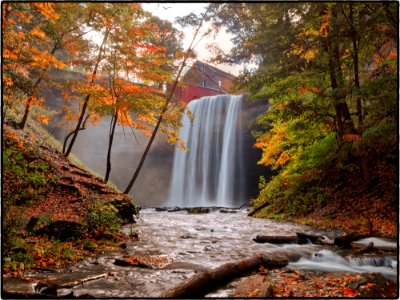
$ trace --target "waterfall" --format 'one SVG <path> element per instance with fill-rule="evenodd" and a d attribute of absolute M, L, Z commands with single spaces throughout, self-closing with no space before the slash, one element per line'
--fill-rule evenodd
<path fill-rule="evenodd" d="M 179 131 L 179 138 L 185 142 L 187 150 L 183 151 L 177 148 L 175 149 L 169 199 L 168 198 L 167 206 L 193 207 L 198 206 L 210 206 L 233 207 L 243 202 L 242 155 L 241 113 L 242 101 L 242 96 L 232 95 L 217 95 L 204 97 L 190 102 L 186 109 L 193 113 L 194 119 L 189 118 L 186 111 L 182 118 L 182 127 Z"/>

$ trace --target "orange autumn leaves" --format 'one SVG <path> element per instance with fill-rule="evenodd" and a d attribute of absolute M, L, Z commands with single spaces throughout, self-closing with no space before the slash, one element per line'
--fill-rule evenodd
<path fill-rule="evenodd" d="M 90 3 L 82 4 L 41 2 L 39 3 L 8 3 L 3 6 L 3 22 L 2 26 L 4 39 L 3 52 L 3 84 L 5 88 L 3 95 L 7 107 L 14 109 L 17 105 L 40 106 L 42 101 L 37 95 L 43 86 L 58 84 L 47 77 L 46 72 L 52 68 L 59 69 L 70 67 L 74 71 L 77 67 L 84 77 L 93 72 L 97 44 L 85 34 L 90 31 L 102 36 L 108 30 L 109 35 L 94 82 L 90 85 L 91 79 L 83 80 L 78 75 L 67 83 L 58 85 L 68 102 L 74 100 L 79 103 L 90 94 L 89 111 L 90 121 L 95 123 L 103 116 L 114 115 L 114 111 L 118 109 L 118 124 L 137 128 L 147 135 L 151 134 L 151 128 L 160 112 L 164 98 L 163 84 L 171 80 L 174 61 L 180 54 L 180 50 L 175 50 L 172 56 L 165 41 L 170 39 L 171 31 L 163 28 L 163 24 L 153 20 L 153 16 L 142 9 L 141 4 L 135 3 Z M 169 133 L 170 125 L 175 126 L 182 111 L 172 107 L 168 112 L 171 118 L 162 125 L 164 131 L 175 137 L 175 132 Z M 64 125 L 77 120 L 79 112 L 72 109 L 73 105 L 68 104 Z M 50 121 L 49 117 L 42 114 L 33 116 L 39 121 L 45 123 Z"/>

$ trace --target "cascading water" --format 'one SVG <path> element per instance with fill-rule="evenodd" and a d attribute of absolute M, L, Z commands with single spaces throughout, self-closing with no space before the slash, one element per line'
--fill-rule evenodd
<path fill-rule="evenodd" d="M 219 95 L 217 96 L 209 96 L 190 102 L 186 109 L 191 111 L 194 116 L 194 121 L 185 113 L 182 119 L 182 127 L 179 132 L 179 138 L 185 142 L 187 151 L 183 151 L 177 148 L 175 149 L 172 178 L 167 206 L 191 207 L 198 206 L 211 206 L 232 207 L 239 204 L 243 201 L 242 156 L 241 112 L 242 102 L 242 96 L 232 95 Z"/>

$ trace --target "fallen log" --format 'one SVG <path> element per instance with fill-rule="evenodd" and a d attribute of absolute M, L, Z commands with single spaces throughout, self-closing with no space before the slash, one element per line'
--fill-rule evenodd
<path fill-rule="evenodd" d="M 361 244 L 351 243 L 351 247 L 355 250 L 353 251 L 358 251 L 364 248 L 366 248 L 371 244 L 373 244 L 372 248 L 371 249 L 366 251 L 367 252 L 371 250 L 371 251 L 373 250 L 385 252 L 397 252 L 397 248 L 384 246 L 378 246 L 374 244 L 372 242 L 364 246 Z M 358 254 L 360 254 L 359 252 Z"/>
<path fill-rule="evenodd" d="M 255 208 L 250 212 L 249 211 L 248 216 L 252 216 L 257 212 L 269 205 L 271 204 L 269 202 L 265 202 L 267 203 L 264 203 L 261 205 Z"/>
<path fill-rule="evenodd" d="M 171 288 L 163 292 L 159 296 L 159 298 L 186 298 L 201 297 L 205 295 L 219 284 L 229 281 L 234 277 L 240 274 L 255 268 L 261 265 L 268 268 L 280 268 L 285 266 L 288 264 L 288 260 L 283 259 L 270 259 L 261 254 L 258 254 L 252 257 L 238 261 L 224 264 L 214 269 L 203 271 L 199 273 Z"/>
<path fill-rule="evenodd" d="M 252 240 L 258 243 L 264 243 L 279 244 L 294 243 L 298 243 L 298 237 L 296 236 L 270 236 L 258 235 Z"/>

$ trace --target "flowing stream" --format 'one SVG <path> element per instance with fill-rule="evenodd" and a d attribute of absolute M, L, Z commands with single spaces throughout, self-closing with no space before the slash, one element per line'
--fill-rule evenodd
<path fill-rule="evenodd" d="M 189 214 L 186 210 L 171 212 L 160 212 L 153 209 L 142 209 L 138 222 L 123 228 L 126 233 L 138 233 L 140 240 L 130 242 L 122 253 L 113 253 L 87 259 L 58 273 L 47 273 L 31 274 L 35 279 L 53 278 L 55 283 L 95 277 L 105 273 L 113 276 L 104 276 L 97 279 L 79 283 L 71 287 L 57 289 L 56 294 L 60 296 L 73 293 L 74 296 L 90 295 L 97 298 L 105 297 L 109 298 L 118 297 L 135 298 L 156 297 L 163 291 L 192 276 L 197 272 L 206 268 L 214 268 L 230 261 L 247 258 L 257 253 L 263 253 L 275 257 L 290 258 L 289 268 L 319 271 L 380 272 L 390 279 L 397 279 L 396 257 L 388 255 L 363 255 L 355 256 L 328 246 L 309 244 L 302 245 L 290 244 L 279 245 L 255 243 L 252 239 L 257 235 L 293 235 L 297 232 L 325 235 L 331 238 L 338 235 L 339 231 L 327 231 L 292 223 L 247 217 L 245 210 L 216 209 L 206 214 Z M 114 265 L 115 258 L 138 256 L 139 255 L 153 255 L 166 258 L 173 263 L 164 268 L 145 268 Z M 230 284 L 207 295 L 214 297 L 227 297 L 234 292 L 235 284 Z M 373 239 L 377 243 L 382 242 L 396 250 L 397 242 L 381 239 Z"/>

